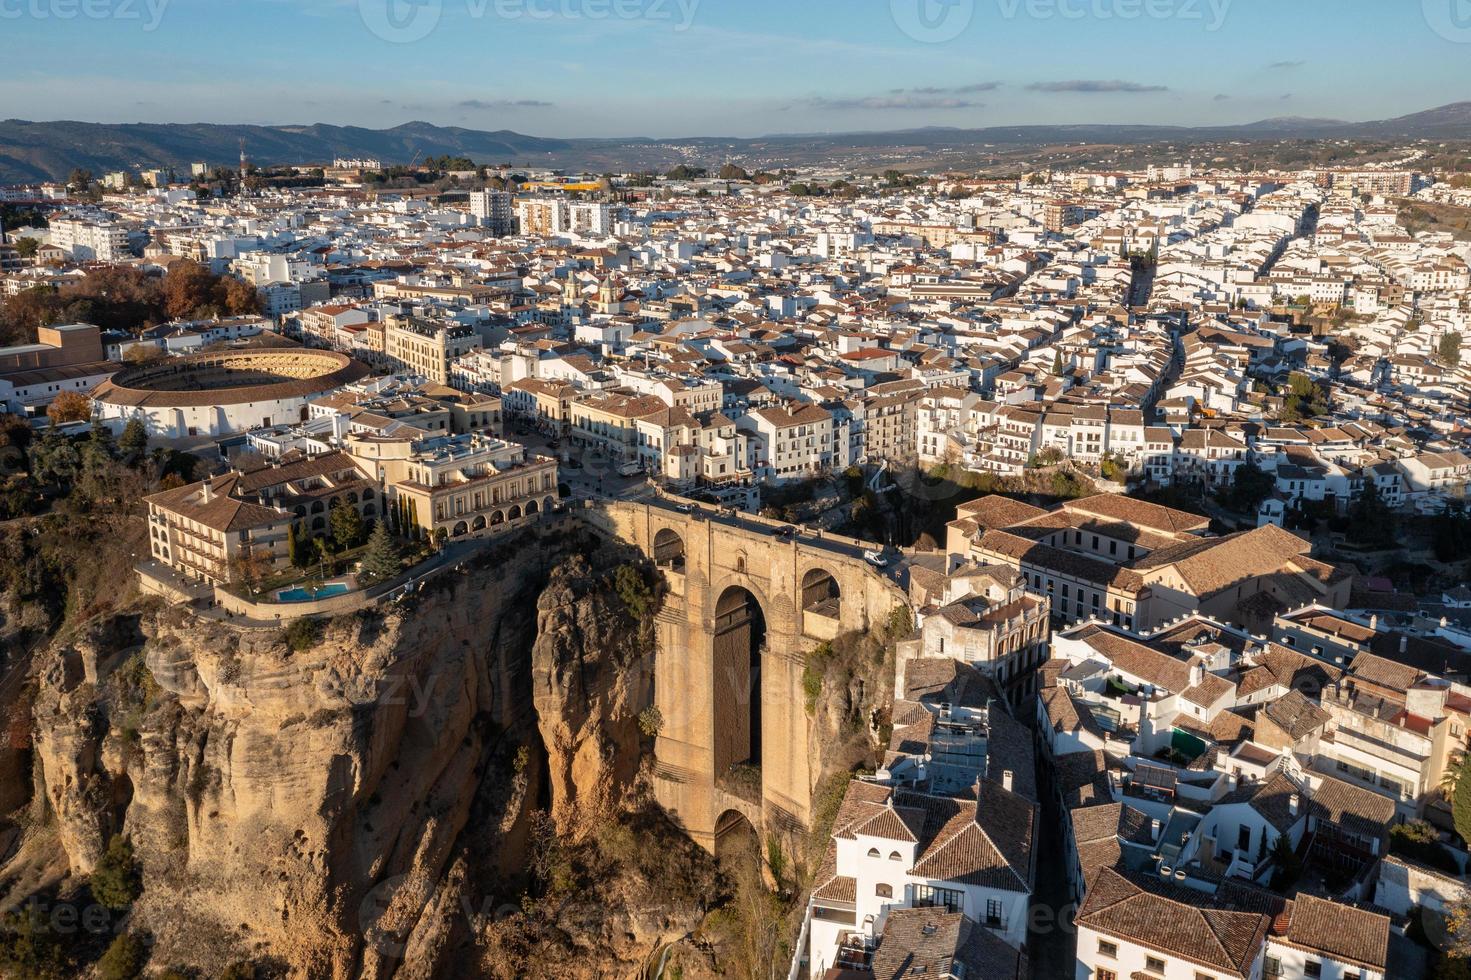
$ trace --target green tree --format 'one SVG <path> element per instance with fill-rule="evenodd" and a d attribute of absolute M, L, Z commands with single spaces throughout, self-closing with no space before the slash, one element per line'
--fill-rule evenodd
<path fill-rule="evenodd" d="M 128 421 L 117 445 L 127 457 L 136 459 L 146 453 L 149 441 L 146 427 L 140 418 L 134 417 Z"/>
<path fill-rule="evenodd" d="M 143 942 L 131 933 L 122 933 L 115 938 L 97 964 L 98 980 L 135 980 L 142 972 L 147 956 L 147 952 Z"/>
<path fill-rule="evenodd" d="M 368 539 L 367 546 L 360 568 L 361 575 L 369 584 L 389 580 L 399 573 L 400 565 L 400 558 L 398 546 L 384 521 L 375 522 L 373 530 Z"/>
<path fill-rule="evenodd" d="M 1271 852 L 1275 863 L 1275 868 L 1271 880 L 1271 889 L 1279 893 L 1287 893 L 1302 875 L 1302 863 L 1293 848 L 1291 838 L 1286 834 L 1281 834 L 1275 841 Z"/>
<path fill-rule="evenodd" d="M 1441 363 L 1453 368 L 1459 366 L 1461 359 L 1461 353 L 1462 335 L 1458 332 L 1451 331 L 1444 334 L 1437 345 L 1437 357 Z"/>
<path fill-rule="evenodd" d="M 38 251 L 40 246 L 40 240 L 34 237 L 26 236 L 18 239 L 14 244 L 17 253 L 20 258 L 28 260 L 34 258 Z"/>
<path fill-rule="evenodd" d="M 1101 459 L 1100 472 L 1104 479 L 1117 483 L 1122 483 L 1126 481 L 1128 473 L 1128 467 L 1127 462 L 1123 457 L 1116 454 L 1111 454 Z"/>
<path fill-rule="evenodd" d="M 364 532 L 364 523 L 355 506 L 347 504 L 335 504 L 331 509 L 330 521 L 333 540 L 339 549 L 351 548 L 361 543 Z"/>
<path fill-rule="evenodd" d="M 1348 537 L 1355 542 L 1369 547 L 1390 547 L 1396 543 L 1395 515 L 1380 495 L 1377 485 L 1374 480 L 1367 480 L 1362 492 L 1349 509 L 1348 516 L 1349 520 Z"/>
<path fill-rule="evenodd" d="M 1255 462 L 1248 460 L 1236 468 L 1226 502 L 1236 513 L 1255 514 L 1263 502 L 1275 491 L 1275 478 L 1258 467 Z"/>
<path fill-rule="evenodd" d="M 114 910 L 128 909 L 142 891 L 141 878 L 135 863 L 132 845 L 128 839 L 119 834 L 113 837 L 91 877 L 91 888 L 94 898 L 103 905 Z"/>
<path fill-rule="evenodd" d="M 16 911 L 6 914 L 0 922 L 0 975 L 28 980 L 58 980 L 76 975 L 58 935 L 50 928 L 46 917 L 36 905 L 26 904 Z"/>
<path fill-rule="evenodd" d="M 311 556 L 303 542 L 303 533 L 298 524 L 292 523 L 288 529 L 288 559 L 291 565 L 299 569 L 309 568 L 312 563 Z"/>

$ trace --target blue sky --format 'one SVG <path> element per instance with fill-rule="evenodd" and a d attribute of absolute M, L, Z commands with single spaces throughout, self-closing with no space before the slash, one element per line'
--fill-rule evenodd
<path fill-rule="evenodd" d="M 551 136 L 724 135 L 1098 121 L 1177 124 L 1233 123 L 1286 115 L 1371 120 L 1471 98 L 1471 0 L 0 0 L 0 117 L 168 122 L 337 123 L 381 128 L 412 120 Z"/>

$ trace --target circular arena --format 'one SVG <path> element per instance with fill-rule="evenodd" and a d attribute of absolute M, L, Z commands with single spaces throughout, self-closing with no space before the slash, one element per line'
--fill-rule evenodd
<path fill-rule="evenodd" d="M 369 375 L 369 367 L 345 355 L 333 352 L 295 348 L 231 351 L 173 358 L 121 371 L 91 393 L 97 415 L 104 420 L 141 418 L 151 434 L 160 438 L 217 437 L 235 434 L 256 428 L 306 420 L 308 400 Z"/>

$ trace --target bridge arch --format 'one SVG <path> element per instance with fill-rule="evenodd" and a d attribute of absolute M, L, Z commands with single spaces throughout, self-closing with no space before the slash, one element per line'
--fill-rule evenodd
<path fill-rule="evenodd" d="M 654 536 L 652 558 L 658 567 L 679 570 L 683 568 L 686 555 L 684 538 L 672 528 L 661 528 Z"/>
<path fill-rule="evenodd" d="M 841 599 L 841 589 L 835 575 L 822 566 L 815 566 L 808 569 L 804 574 L 801 581 L 801 609 L 807 610 L 822 604 L 831 603 L 835 615 Z"/>
<path fill-rule="evenodd" d="M 736 809 L 728 809 L 721 814 L 716 821 L 714 835 L 714 853 L 720 862 L 760 860 L 760 839 L 755 826 L 747 815 Z"/>
<path fill-rule="evenodd" d="M 761 602 L 751 590 L 741 585 L 730 585 L 721 591 L 714 607 L 713 624 L 714 658 L 714 693 L 712 719 L 717 780 L 739 766 L 760 767 L 762 758 L 762 661 L 766 646 L 767 621 Z"/>
<path fill-rule="evenodd" d="M 822 640 L 833 640 L 842 629 L 843 613 L 843 596 L 837 575 L 824 566 L 814 565 L 805 571 L 799 581 L 799 613 L 803 635 Z"/>

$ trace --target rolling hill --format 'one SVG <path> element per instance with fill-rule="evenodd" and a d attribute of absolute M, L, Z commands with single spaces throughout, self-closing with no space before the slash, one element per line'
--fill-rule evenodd
<path fill-rule="evenodd" d="M 1471 102 L 1459 102 L 1392 119 L 1359 123 L 1287 117 L 1234 126 L 1200 127 L 1092 124 L 989 127 L 980 129 L 931 128 L 878 132 L 727 137 L 583 139 L 542 138 L 505 130 L 490 132 L 414 122 L 383 130 L 322 124 L 281 126 L 210 124 L 105 124 L 70 121 L 34 122 L 15 119 L 0 121 L 0 184 L 64 178 L 75 166 L 100 172 L 145 167 L 185 168 L 193 161 L 233 164 L 243 139 L 248 158 L 261 165 L 326 162 L 336 157 L 372 157 L 389 164 L 410 162 L 416 155 L 461 155 L 486 163 L 508 162 L 596 170 L 659 168 L 690 161 L 690 152 L 714 165 L 739 156 L 769 166 L 834 161 L 884 151 L 923 153 L 987 146 L 1043 146 L 1068 143 L 1135 144 L 1330 138 L 1471 140 Z"/>

